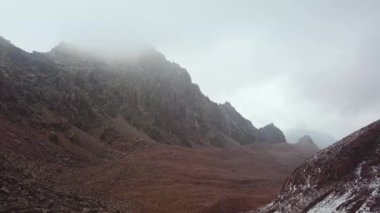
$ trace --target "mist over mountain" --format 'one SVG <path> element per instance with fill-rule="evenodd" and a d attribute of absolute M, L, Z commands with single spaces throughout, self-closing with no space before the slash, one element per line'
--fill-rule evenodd
<path fill-rule="evenodd" d="M 289 130 L 285 131 L 286 138 L 287 138 L 290 143 L 294 143 L 298 141 L 301 137 L 305 135 L 309 135 L 317 146 L 322 149 L 327 147 L 327 146 L 331 145 L 337 141 L 334 137 L 325 132 L 322 132 L 304 129 L 291 129 L 293 130 Z"/>
<path fill-rule="evenodd" d="M 316 1 L 302 1 L 283 0 L 279 5 L 277 1 L 205 1 L 196 0 L 189 2 L 169 0 L 143 0 L 138 2 L 129 0 L 96 1 L 91 3 L 68 0 L 64 2 L 41 0 L 29 1 L 14 0 L 1 2 L 2 8 L 8 8 L 0 14 L 1 35 L 11 40 L 17 46 L 29 52 L 35 51 L 46 52 L 62 41 L 94 49 L 105 54 L 150 44 L 162 51 L 169 60 L 176 62 L 187 68 L 193 80 L 212 101 L 219 103 L 230 102 L 246 118 L 252 121 L 257 128 L 272 122 L 283 129 L 309 129 L 328 133 L 339 139 L 380 116 L 380 101 L 376 92 L 380 89 L 377 81 L 380 77 L 378 72 L 380 51 L 379 33 L 380 29 L 378 22 L 380 5 L 379 1 L 365 0 L 360 3 L 356 0 Z"/>
<path fill-rule="evenodd" d="M 34 125 L 39 125 L 38 122 L 43 122 L 44 113 L 48 110 L 54 112 L 79 128 L 89 130 L 96 128 L 103 129 L 103 135 L 108 131 L 117 131 L 109 127 L 110 119 L 121 116 L 133 125 L 144 131 L 151 137 L 160 142 L 168 144 L 179 144 L 187 146 L 208 145 L 221 147 L 233 144 L 247 144 L 262 140 L 257 129 L 247 120 L 242 117 L 229 103 L 219 105 L 211 101 L 201 93 L 198 86 L 192 83 L 189 75 L 186 70 L 174 63 L 168 62 L 162 54 L 152 48 L 143 50 L 138 53 L 132 58 L 127 58 L 118 62 L 106 60 L 104 56 L 97 56 L 67 43 L 61 43 L 47 53 L 26 53 L 2 39 L 2 46 L 4 50 L 3 81 L 10 84 L 2 88 L 11 91 L 3 99 L 5 103 L 14 104 L 13 108 L 2 109 L 9 115 L 16 114 L 14 119 L 20 116 L 15 110 L 22 108 L 25 112 L 25 116 L 33 118 Z M 13 103 L 9 96 L 24 100 Z M 15 66 L 24 67 L 18 72 L 12 72 Z M 31 87 L 27 92 L 22 90 L 26 87 Z M 38 70 L 41 66 L 45 70 Z M 17 85 L 11 84 L 18 81 Z"/>
<path fill-rule="evenodd" d="M 289 144 L 282 131 L 272 123 L 258 129 L 229 103 L 219 104 L 211 101 L 192 81 L 188 72 L 178 64 L 168 61 L 163 54 L 152 48 L 144 48 L 125 56 L 113 58 L 109 53 L 93 52 L 68 43 L 62 42 L 47 53 L 26 52 L 0 37 L 0 121 L 2 138 L 0 157 L 4 161 L 1 165 L 0 180 L 4 183 L 1 189 L 1 208 L 7 211 L 13 209 L 22 211 L 32 209 L 47 210 L 112 211 L 127 210 L 147 212 L 159 209 L 168 212 L 189 209 L 193 212 L 245 211 L 256 208 L 260 212 L 267 212 L 276 209 L 314 209 L 318 211 L 336 200 L 354 197 L 333 207 L 337 209 L 365 209 L 371 211 L 377 210 L 377 183 L 376 168 L 378 121 L 320 152 L 314 141 L 325 142 L 332 138 L 326 134 L 310 131 L 294 144 Z M 322 166 L 326 166 L 320 178 L 326 188 L 314 191 L 326 201 L 319 203 L 320 197 L 308 197 L 306 190 L 315 188 L 301 183 Z M 342 176 L 355 173 L 367 162 L 372 171 L 366 171 L 363 187 L 356 188 Z M 273 199 L 287 175 L 303 161 L 308 158 L 287 180 L 277 199 L 270 205 L 258 208 Z M 291 203 L 301 195 L 308 201 L 287 208 L 282 202 Z M 168 202 L 179 194 L 189 197 L 176 204 Z M 145 186 L 142 197 L 135 195 Z M 298 187 L 296 192 L 290 190 L 293 183 Z M 355 191 L 350 194 L 345 193 L 350 187 Z M 304 132 L 293 131 L 293 137 Z M 150 205 L 140 204 L 141 198 Z M 135 184 L 130 184 L 121 180 L 129 180 Z M 158 191 L 166 196 L 157 196 Z M 216 188 L 208 188 L 211 183 Z M 199 191 L 204 192 L 204 196 L 200 196 Z M 317 185 L 318 179 L 313 180 Z"/>
<path fill-rule="evenodd" d="M 305 135 L 300 138 L 299 139 L 295 145 L 304 149 L 305 151 L 308 150 L 311 154 L 312 155 L 319 151 L 320 149 L 314 142 L 312 138 L 308 135 Z"/>
<path fill-rule="evenodd" d="M 380 1 L 372 0 L 297 1 L 291 0 L 232 1 L 120 0 L 95 1 L 1 0 L 0 5 L 0 202 L 0 213 L 14 212 L 45 213 L 55 212 L 208 213 L 380 213 L 380 59 Z"/>

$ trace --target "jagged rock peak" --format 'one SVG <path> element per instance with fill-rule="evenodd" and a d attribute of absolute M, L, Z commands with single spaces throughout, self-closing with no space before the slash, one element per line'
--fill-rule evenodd
<path fill-rule="evenodd" d="M 261 135 L 265 142 L 272 143 L 282 143 L 286 142 L 286 140 L 285 136 L 281 130 L 272 123 L 269 124 L 259 129 L 259 131 Z"/>
<path fill-rule="evenodd" d="M 10 65 L 5 65 L 5 63 L 10 63 L 12 60 L 24 63 L 28 60 L 26 56 L 24 56 L 28 53 L 26 52 L 21 49 L 17 47 L 8 40 L 0 36 L 0 65 L 1 67 L 8 66 Z"/>
<path fill-rule="evenodd" d="M 221 107 L 228 110 L 236 111 L 236 110 L 232 105 L 230 102 L 226 101 L 225 103 L 221 104 L 219 104 L 220 106 Z"/>
<path fill-rule="evenodd" d="M 19 49 L 9 40 L 5 39 L 5 38 L 0 36 L 0 52 L 5 52 L 10 50 L 10 49 L 14 50 L 12 49 Z"/>
<path fill-rule="evenodd" d="M 5 39 L 4 37 L 0 36 L 0 44 L 11 44 L 10 40 Z"/>

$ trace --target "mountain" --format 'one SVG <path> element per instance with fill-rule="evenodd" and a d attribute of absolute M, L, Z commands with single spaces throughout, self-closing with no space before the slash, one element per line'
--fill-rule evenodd
<path fill-rule="evenodd" d="M 325 132 L 316 131 L 312 130 L 304 129 L 294 129 L 290 130 L 287 130 L 285 133 L 286 137 L 290 143 L 295 143 L 301 137 L 305 135 L 309 135 L 312 139 L 313 138 L 314 143 L 320 148 L 325 148 L 330 145 L 336 142 L 337 140 L 332 136 Z"/>
<path fill-rule="evenodd" d="M 308 135 L 304 135 L 299 139 L 297 143 L 294 144 L 297 148 L 301 150 L 301 152 L 305 153 L 309 153 L 309 156 L 311 156 L 316 153 L 320 150 L 315 144 L 312 138 Z"/>
<path fill-rule="evenodd" d="M 255 212 L 329 212 L 380 212 L 380 120 L 379 120 L 342 139 L 338 142 L 319 152 L 299 166 L 286 181 L 279 195 L 273 202 Z"/>
<path fill-rule="evenodd" d="M 28 53 L 14 46 L 8 40 L 0 39 L 0 212 L 114 212 L 118 210 L 122 212 L 236 212 L 249 210 L 263 205 L 275 197 L 284 179 L 309 155 L 293 144 L 266 142 L 259 130 L 237 112 L 230 103 L 217 104 L 209 100 L 192 81 L 186 70 L 174 63 L 168 62 L 162 54 L 149 47 L 133 54 L 104 57 L 103 52 L 84 50 L 68 43 L 61 43 L 47 53 Z M 269 133 L 276 136 L 279 129 L 269 126 Z"/>
<path fill-rule="evenodd" d="M 318 146 L 316 145 L 315 144 L 312 138 L 308 135 L 306 135 L 302 136 L 297 142 L 296 145 L 301 146 L 306 146 L 310 147 L 310 148 L 315 150 L 319 150 Z"/>
<path fill-rule="evenodd" d="M 316 146 L 314 143 L 313 139 L 308 135 L 305 135 L 303 136 L 298 140 L 296 144 L 310 144 Z"/>
<path fill-rule="evenodd" d="M 259 131 L 265 142 L 272 143 L 282 143 L 286 142 L 286 139 L 282 131 L 272 123 L 271 123 L 259 129 Z"/>
<path fill-rule="evenodd" d="M 168 144 L 176 144 L 189 147 L 200 146 L 210 146 L 221 147 L 239 144 L 250 144 L 260 140 L 260 133 L 248 120 L 244 118 L 228 103 L 219 105 L 213 102 L 203 95 L 197 85 L 192 83 L 190 76 L 185 69 L 174 63 L 168 62 L 162 54 L 153 49 L 147 49 L 140 52 L 132 59 L 128 58 L 116 60 L 109 60 L 66 43 L 61 43 L 47 53 L 27 53 L 14 46 L 3 38 L 0 42 L 1 54 L 1 82 L 0 111 L 14 120 L 21 120 L 30 122 L 35 126 L 49 126 L 56 129 L 53 124 L 57 119 L 62 121 L 65 126 L 72 125 L 92 135 L 95 130 L 104 140 L 109 142 L 115 140 L 114 135 L 120 134 L 112 121 L 119 116 L 133 126 L 144 132 L 158 142 Z M 52 121 L 48 114 L 54 114 L 56 120 Z"/>

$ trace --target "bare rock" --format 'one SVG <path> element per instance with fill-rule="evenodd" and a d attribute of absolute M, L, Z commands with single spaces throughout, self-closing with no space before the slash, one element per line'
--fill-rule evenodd
<path fill-rule="evenodd" d="M 281 130 L 272 123 L 271 123 L 259 129 L 260 134 L 266 143 L 285 143 L 286 141 L 286 140 L 285 136 Z"/>

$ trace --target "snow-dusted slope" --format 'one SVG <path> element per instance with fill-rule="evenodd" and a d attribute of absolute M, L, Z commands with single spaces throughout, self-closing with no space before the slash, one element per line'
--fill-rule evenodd
<path fill-rule="evenodd" d="M 380 120 L 344 138 L 340 141 L 319 152 L 296 169 L 286 181 L 278 197 L 270 204 L 252 212 L 307 212 L 311 213 L 318 212 L 380 212 Z"/>

